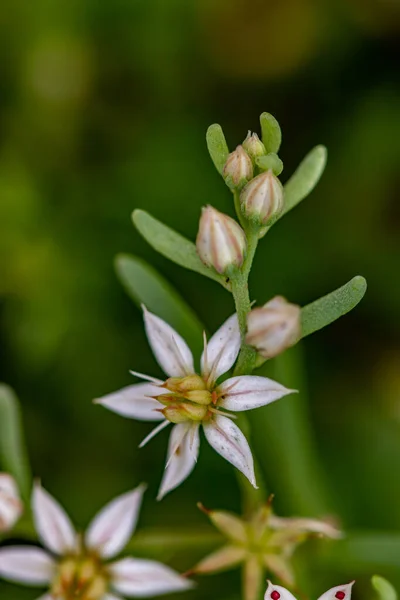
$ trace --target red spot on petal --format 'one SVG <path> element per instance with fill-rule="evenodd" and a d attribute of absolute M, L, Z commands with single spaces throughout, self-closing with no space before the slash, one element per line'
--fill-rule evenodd
<path fill-rule="evenodd" d="M 272 592 L 271 595 L 272 600 L 279 600 L 281 595 L 280 594 L 279 592 L 275 590 L 275 591 Z"/>
<path fill-rule="evenodd" d="M 344 600 L 345 596 L 346 596 L 345 592 L 341 591 L 337 591 L 339 592 L 336 592 L 335 597 L 339 600 Z"/>

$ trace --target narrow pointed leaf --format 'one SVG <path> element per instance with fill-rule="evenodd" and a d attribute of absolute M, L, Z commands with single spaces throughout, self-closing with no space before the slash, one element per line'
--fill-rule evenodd
<path fill-rule="evenodd" d="M 208 129 L 206 135 L 206 140 L 209 153 L 214 164 L 219 173 L 222 174 L 224 166 L 228 157 L 229 151 L 222 128 L 219 124 L 212 124 Z"/>
<path fill-rule="evenodd" d="M 397 593 L 393 586 L 384 578 L 378 575 L 374 575 L 371 580 L 373 586 L 377 592 L 379 596 L 380 600 L 397 600 Z"/>
<path fill-rule="evenodd" d="M 227 287 L 224 277 L 204 265 L 198 256 L 195 244 L 169 227 L 159 221 L 143 210 L 135 210 L 132 215 L 133 222 L 139 232 L 152 247 L 161 254 L 182 267 L 192 270 L 221 283 L 225 287 Z"/>
<path fill-rule="evenodd" d="M 315 147 L 307 154 L 294 173 L 284 186 L 284 197 L 285 203 L 283 212 L 281 217 L 294 207 L 307 196 L 308 196 L 317 184 L 325 168 L 327 159 L 327 151 L 324 146 L 320 145 Z"/>
<path fill-rule="evenodd" d="M 195 313 L 170 283 L 150 265 L 143 260 L 135 256 L 120 253 L 115 260 L 115 269 L 118 277 L 129 295 L 140 309 L 142 303 L 152 312 L 166 321 L 183 336 L 191 348 L 200 351 L 202 344 L 203 327 Z"/>
<path fill-rule="evenodd" d="M 301 313 L 302 337 L 309 335 L 318 330 L 328 325 L 354 308 L 361 300 L 366 292 L 367 284 L 365 278 L 361 276 L 357 276 L 341 287 L 327 295 L 303 307 Z"/>
<path fill-rule="evenodd" d="M 260 115 L 260 122 L 262 134 L 262 140 L 265 147 L 268 153 L 277 153 L 280 147 L 282 138 L 281 130 L 278 121 L 269 113 L 265 112 Z"/>
<path fill-rule="evenodd" d="M 24 500 L 29 499 L 31 484 L 31 478 L 29 462 L 25 447 L 24 435 L 19 402 L 12 389 L 3 384 L 0 384 L 0 460 L 2 469 L 13 475 L 18 485 Z"/>

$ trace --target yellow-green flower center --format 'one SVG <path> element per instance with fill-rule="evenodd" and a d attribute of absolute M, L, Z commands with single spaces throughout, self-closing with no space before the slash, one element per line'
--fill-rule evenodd
<path fill-rule="evenodd" d="M 108 577 L 104 566 L 97 557 L 91 556 L 72 556 L 64 559 L 58 564 L 56 575 L 51 588 L 51 594 L 56 598 L 61 598 L 64 600 L 99 600 L 106 594 L 108 586 Z"/>
<path fill-rule="evenodd" d="M 194 374 L 182 378 L 174 377 L 167 379 L 163 385 L 170 393 L 157 396 L 157 400 L 165 406 L 162 411 L 166 419 L 174 423 L 181 423 L 187 421 L 202 421 L 211 416 L 213 407 L 218 397 L 217 393 L 210 388 L 201 376 Z"/>

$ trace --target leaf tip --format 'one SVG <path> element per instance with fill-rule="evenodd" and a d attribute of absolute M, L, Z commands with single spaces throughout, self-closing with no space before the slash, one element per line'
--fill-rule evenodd
<path fill-rule="evenodd" d="M 359 276 L 355 276 L 352 280 L 352 286 L 354 290 L 359 292 L 362 298 L 365 293 L 367 289 L 367 283 L 366 279 L 362 276 L 358 275 Z"/>

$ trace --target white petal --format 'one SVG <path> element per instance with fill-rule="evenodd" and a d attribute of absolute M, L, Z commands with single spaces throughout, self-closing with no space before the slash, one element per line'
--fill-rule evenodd
<path fill-rule="evenodd" d="M 165 417 L 156 409 L 162 409 L 163 405 L 151 397 L 162 395 L 168 391 L 148 383 L 139 383 L 123 388 L 116 392 L 107 395 L 95 400 L 94 402 L 103 406 L 116 413 L 125 417 L 146 421 L 161 421 Z"/>
<path fill-rule="evenodd" d="M 337 600 L 337 594 L 339 594 L 339 598 L 345 600 L 350 600 L 351 598 L 352 587 L 354 583 L 354 580 L 348 584 L 337 586 L 330 589 L 321 596 L 320 596 L 318 600 Z"/>
<path fill-rule="evenodd" d="M 193 356 L 188 346 L 181 336 L 169 325 L 160 318 L 143 308 L 146 333 L 153 352 L 159 364 L 165 373 L 171 377 L 182 377 L 194 373 Z"/>
<path fill-rule="evenodd" d="M 199 435 L 199 425 L 192 422 L 176 424 L 171 431 L 167 456 L 167 464 L 157 498 L 159 501 L 169 492 L 179 486 L 189 475 L 192 471 L 196 463 L 199 451 L 200 438 Z"/>
<path fill-rule="evenodd" d="M 219 406 L 232 411 L 242 411 L 254 409 L 271 403 L 291 393 L 295 392 L 268 378 L 257 376 L 240 376 L 230 378 L 225 381 L 218 387 L 218 391 L 222 396 L 218 403 Z"/>
<path fill-rule="evenodd" d="M 101 600 L 122 600 L 120 596 L 117 596 L 113 594 L 107 594 L 103 596 L 102 596 Z M 50 600 L 52 600 L 51 598 Z"/>
<path fill-rule="evenodd" d="M 210 444 L 220 455 L 237 468 L 247 477 L 252 485 L 256 488 L 253 459 L 252 454 L 247 441 L 243 433 L 229 418 L 219 415 L 207 424 L 203 424 L 205 434 L 207 439 Z"/>
<path fill-rule="evenodd" d="M 287 518 L 279 517 L 273 514 L 271 514 L 268 524 L 270 528 L 278 530 L 288 530 L 296 533 L 309 532 L 324 535 L 333 539 L 339 539 L 343 537 L 343 533 L 332 525 L 324 521 L 315 519 L 301 518 Z"/>
<path fill-rule="evenodd" d="M 36 530 L 44 545 L 54 553 L 60 555 L 73 551 L 76 547 L 77 541 L 77 536 L 73 526 L 67 514 L 57 501 L 46 491 L 38 484 L 35 484 L 33 493 L 32 506 Z"/>
<path fill-rule="evenodd" d="M 7 580 L 15 582 L 41 586 L 49 583 L 53 577 L 55 566 L 54 560 L 44 551 L 35 547 L 28 547 L 17 546 L 13 547 L 0 548 L 0 575 Z"/>
<path fill-rule="evenodd" d="M 228 318 L 224 323 L 211 338 L 205 348 L 201 358 L 201 368 L 203 376 L 207 378 L 211 384 L 231 368 L 235 362 L 240 349 L 241 340 L 237 315 L 235 314 Z"/>
<path fill-rule="evenodd" d="M 36 599 L 37 600 L 54 600 L 54 596 L 50 594 L 45 594 Z M 103 598 L 102 600 L 104 600 Z"/>
<path fill-rule="evenodd" d="M 131 537 L 137 522 L 145 486 L 141 485 L 134 490 L 117 497 L 104 507 L 95 517 L 91 523 L 85 536 L 85 543 L 88 548 L 97 552 L 103 558 L 109 558 L 116 555 L 124 548 Z"/>
<path fill-rule="evenodd" d="M 179 591 L 190 589 L 193 585 L 191 581 L 183 577 L 168 567 L 156 561 L 140 559 L 126 558 L 111 565 L 110 570 L 112 578 L 111 583 L 117 592 L 128 597 L 149 597 Z"/>
<path fill-rule="evenodd" d="M 14 479 L 8 473 L 0 473 L 0 532 L 6 531 L 12 528 L 22 513 L 23 507 L 22 503 L 20 499 L 18 489 Z"/>
<path fill-rule="evenodd" d="M 278 585 L 273 585 L 269 580 L 268 582 L 268 586 L 266 592 L 264 596 L 264 600 L 271 600 L 271 594 L 275 591 L 279 593 L 280 595 L 280 600 L 296 600 L 295 596 L 292 595 L 287 589 L 283 587 Z"/>

